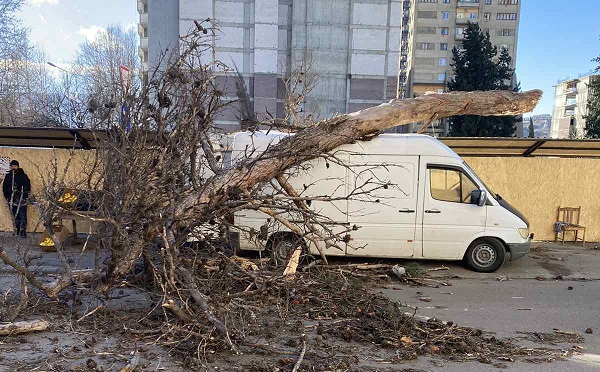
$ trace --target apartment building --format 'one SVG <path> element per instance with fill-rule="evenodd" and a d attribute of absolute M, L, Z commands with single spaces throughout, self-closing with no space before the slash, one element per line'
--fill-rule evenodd
<path fill-rule="evenodd" d="M 588 93 L 588 85 L 592 79 L 599 79 L 600 75 L 589 75 L 583 76 L 576 79 L 568 79 L 560 82 L 556 85 L 555 92 L 555 96 L 551 127 L 551 138 L 574 138 L 583 136 L 585 133 L 585 117 L 587 113 Z"/>
<path fill-rule="evenodd" d="M 489 32 L 493 44 L 499 48 L 507 48 L 515 66 L 520 14 L 520 0 L 404 0 L 403 8 L 400 66 L 398 91 L 400 97 L 412 97 L 429 92 L 445 92 L 446 83 L 451 77 L 452 48 L 461 45 L 468 22 L 478 23 L 483 30 Z M 439 121 L 438 132 L 447 133 L 447 125 Z M 415 127 L 406 129 L 413 131 Z"/>
<path fill-rule="evenodd" d="M 402 0 L 138 0 L 138 9 L 140 16 L 139 33 L 141 38 L 140 55 L 146 68 L 154 64 L 165 48 L 176 48 L 178 35 L 186 34 L 196 20 L 210 19 L 213 27 L 219 28 L 214 41 L 214 55 L 206 58 L 214 58 L 239 69 L 246 81 L 254 109 L 258 113 L 268 112 L 280 118 L 284 114 L 285 77 L 291 72 L 310 64 L 312 73 L 318 75 L 318 83 L 303 103 L 302 112 L 307 115 L 314 114 L 315 118 L 326 118 L 338 113 L 351 112 L 382 103 L 397 96 L 402 15 Z M 232 105 L 219 119 L 219 125 L 228 130 L 239 129 L 236 106 Z M 235 79 L 232 74 L 222 73 L 218 80 L 228 99 L 235 99 Z"/>

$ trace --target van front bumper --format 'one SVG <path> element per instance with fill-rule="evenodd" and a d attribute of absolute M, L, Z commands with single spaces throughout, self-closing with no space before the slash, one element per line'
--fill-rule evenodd
<path fill-rule="evenodd" d="M 508 244 L 508 247 L 510 251 L 511 255 L 511 256 L 510 260 L 513 261 L 520 258 L 524 256 L 530 251 L 531 243 L 531 239 L 529 239 L 526 243 Z"/>

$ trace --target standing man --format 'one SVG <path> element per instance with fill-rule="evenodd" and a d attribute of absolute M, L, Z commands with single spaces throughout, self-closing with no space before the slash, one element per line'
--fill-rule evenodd
<path fill-rule="evenodd" d="M 9 205 L 13 216 L 16 230 L 16 234 L 24 238 L 26 237 L 27 219 L 27 202 L 31 188 L 30 180 L 23 170 L 24 169 L 19 168 L 19 162 L 13 159 L 10 163 L 11 170 L 6 174 L 3 183 L 3 194 Z"/>

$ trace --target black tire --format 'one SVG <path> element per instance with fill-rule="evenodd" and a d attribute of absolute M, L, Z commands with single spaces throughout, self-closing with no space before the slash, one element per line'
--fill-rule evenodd
<path fill-rule="evenodd" d="M 302 239 L 294 234 L 278 234 L 272 237 L 271 241 L 268 247 L 268 252 L 274 264 L 278 266 L 281 265 L 285 265 L 288 261 L 295 249 L 300 246 L 304 246 Z"/>
<path fill-rule="evenodd" d="M 465 254 L 464 258 L 469 268 L 474 271 L 488 273 L 494 272 L 502 266 L 504 262 L 506 253 L 505 249 L 502 243 L 496 239 L 492 238 L 480 238 L 471 243 Z"/>

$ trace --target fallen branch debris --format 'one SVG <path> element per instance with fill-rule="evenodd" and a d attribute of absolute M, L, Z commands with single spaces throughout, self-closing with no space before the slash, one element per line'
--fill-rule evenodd
<path fill-rule="evenodd" d="M 0 336 L 14 335 L 18 334 L 42 331 L 46 330 L 49 326 L 49 322 L 45 320 L 34 320 L 30 321 L 22 321 L 5 324 L 0 324 Z"/>

